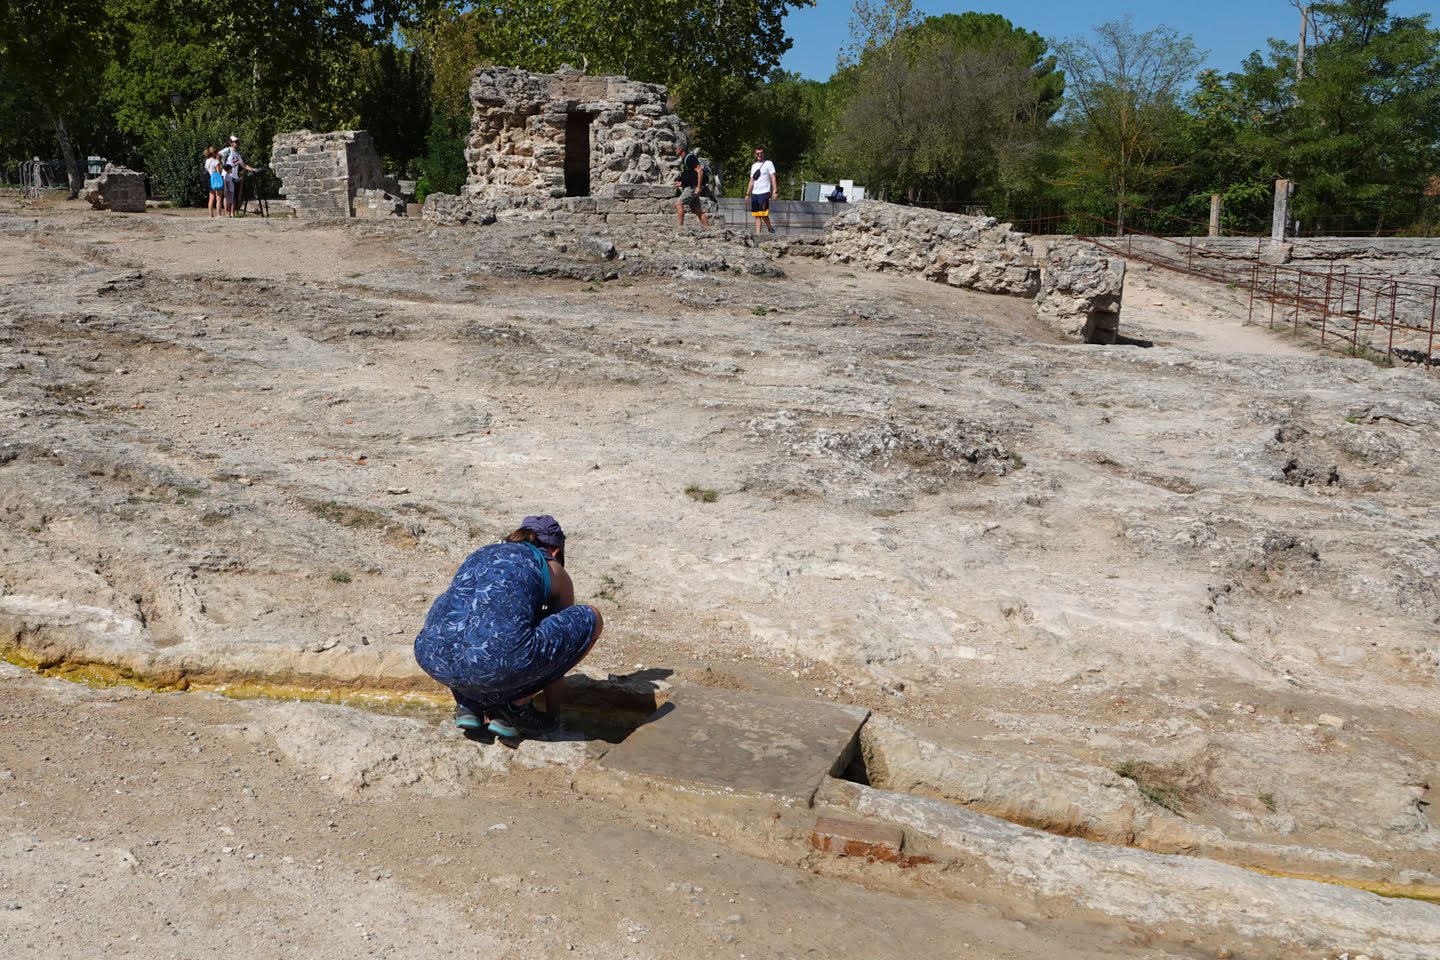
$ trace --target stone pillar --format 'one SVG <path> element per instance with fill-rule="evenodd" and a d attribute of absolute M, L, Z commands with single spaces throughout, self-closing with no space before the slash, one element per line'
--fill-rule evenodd
<path fill-rule="evenodd" d="M 1290 222 L 1290 201 L 1296 187 L 1292 180 L 1281 179 L 1275 181 L 1275 195 L 1272 219 L 1272 234 L 1271 238 L 1273 242 L 1284 242 L 1287 238 Z"/>
<path fill-rule="evenodd" d="M 1211 194 L 1210 213 L 1208 236 L 1214 238 L 1220 236 L 1220 226 L 1222 206 L 1222 198 L 1220 194 Z"/>

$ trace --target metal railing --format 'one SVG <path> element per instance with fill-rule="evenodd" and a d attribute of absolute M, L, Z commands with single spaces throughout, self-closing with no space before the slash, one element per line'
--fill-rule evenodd
<path fill-rule="evenodd" d="M 1079 237 L 1114 255 L 1221 284 L 1247 298 L 1247 322 L 1291 327 L 1292 333 L 1314 335 L 1321 346 L 1374 360 L 1418 365 L 1432 372 L 1440 368 L 1440 356 L 1436 356 L 1437 322 L 1440 318 L 1440 286 L 1331 263 L 1312 269 L 1260 262 L 1269 240 L 1257 239 L 1255 257 L 1239 257 L 1208 248 L 1203 237 L 1178 239 L 1130 232 L 1121 237 L 1090 235 Z M 1094 218 L 1098 226 L 1115 226 L 1102 218 Z"/>

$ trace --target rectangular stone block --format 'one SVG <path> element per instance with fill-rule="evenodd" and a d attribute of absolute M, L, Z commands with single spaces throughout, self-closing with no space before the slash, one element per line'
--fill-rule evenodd
<path fill-rule="evenodd" d="M 679 791 L 718 791 L 726 796 L 755 798 L 786 806 L 808 807 L 823 780 L 844 768 L 853 754 L 858 732 L 870 711 L 831 703 L 686 686 L 675 692 L 669 704 L 600 760 L 600 767 L 614 776 Z"/>

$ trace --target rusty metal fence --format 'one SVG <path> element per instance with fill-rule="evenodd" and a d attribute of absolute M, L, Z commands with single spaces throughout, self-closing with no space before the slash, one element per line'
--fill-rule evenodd
<path fill-rule="evenodd" d="M 1440 319 L 1440 285 L 1356 269 L 1345 263 L 1313 268 L 1263 263 L 1270 241 L 1256 239 L 1254 255 L 1242 257 L 1210 248 L 1204 238 L 1171 238 L 1128 231 L 1124 236 L 1098 236 L 1099 231 L 1116 225 L 1095 216 L 1095 233 L 1079 237 L 1116 256 L 1211 281 L 1246 298 L 1248 322 L 1264 324 L 1271 328 L 1288 325 L 1294 333 L 1314 337 L 1324 347 L 1373 360 L 1419 366 L 1432 372 L 1440 369 L 1437 353 L 1437 323 Z"/>

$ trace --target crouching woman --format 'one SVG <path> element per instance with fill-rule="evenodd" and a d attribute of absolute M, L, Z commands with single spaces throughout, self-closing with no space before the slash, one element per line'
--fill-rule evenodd
<path fill-rule="evenodd" d="M 558 521 L 548 516 L 527 516 L 519 528 L 497 543 L 478 549 L 463 561 L 448 589 L 434 602 L 413 647 L 417 662 L 426 673 L 451 690 L 456 701 L 455 725 L 465 731 L 487 730 L 509 744 L 552 731 L 558 726 L 557 709 L 563 698 L 564 676 L 586 656 L 602 632 L 602 616 L 592 605 L 574 605 L 573 584 L 565 568 L 565 535 Z M 537 710 L 531 700 L 543 691 L 547 710 Z"/>

